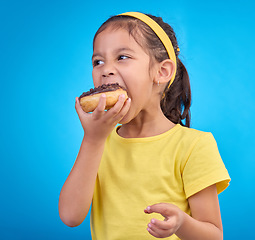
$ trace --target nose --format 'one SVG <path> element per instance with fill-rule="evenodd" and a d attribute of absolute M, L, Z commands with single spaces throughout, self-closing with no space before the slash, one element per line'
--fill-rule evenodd
<path fill-rule="evenodd" d="M 108 63 L 109 64 L 104 64 L 103 70 L 102 73 L 102 77 L 108 77 L 116 75 L 116 71 L 113 65 Z"/>
<path fill-rule="evenodd" d="M 109 73 L 102 74 L 103 77 L 108 77 L 115 74 L 113 72 L 109 72 Z"/>

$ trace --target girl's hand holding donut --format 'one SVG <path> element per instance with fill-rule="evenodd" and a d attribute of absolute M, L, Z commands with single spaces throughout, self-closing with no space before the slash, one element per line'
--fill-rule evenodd
<path fill-rule="evenodd" d="M 83 128 L 87 140 L 91 141 L 95 141 L 97 142 L 101 140 L 104 141 L 120 120 L 125 116 L 129 109 L 131 100 L 130 98 L 126 99 L 126 96 L 123 94 L 120 95 L 116 104 L 110 109 L 105 112 L 106 106 L 106 94 L 102 93 L 99 100 L 98 104 L 96 108 L 92 113 L 88 113 L 84 112 L 77 96 L 76 100 L 75 107 Z"/>

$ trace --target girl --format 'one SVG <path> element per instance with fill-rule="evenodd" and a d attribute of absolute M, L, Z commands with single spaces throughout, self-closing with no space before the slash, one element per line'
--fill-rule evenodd
<path fill-rule="evenodd" d="M 223 235 L 219 204 L 217 194 L 223 191 L 228 185 L 230 178 L 219 154 L 215 140 L 211 134 L 188 128 L 190 124 L 190 114 L 189 110 L 191 101 L 189 78 L 186 70 L 179 58 L 179 49 L 173 29 L 160 18 L 135 12 L 131 12 L 111 17 L 101 26 L 95 35 L 93 45 L 93 81 L 95 86 L 117 82 L 127 89 L 129 99 L 125 101 L 124 96 L 120 96 L 118 101 L 112 109 L 105 111 L 106 95 L 101 96 L 98 106 L 93 113 L 83 113 L 77 97 L 75 107 L 84 130 L 84 135 L 78 155 L 73 167 L 61 191 L 59 201 L 59 211 L 62 221 L 69 226 L 73 227 L 81 224 L 88 212 L 92 201 L 91 218 L 92 239 L 107 240 L 121 239 L 136 240 L 163 238 L 172 239 L 213 240 L 222 239 Z M 115 127 L 118 122 L 122 125 Z"/>

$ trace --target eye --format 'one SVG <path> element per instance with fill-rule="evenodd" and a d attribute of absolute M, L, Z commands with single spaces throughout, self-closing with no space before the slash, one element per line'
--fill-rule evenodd
<path fill-rule="evenodd" d="M 124 55 L 120 55 L 118 58 L 118 60 L 124 60 L 130 58 L 128 56 Z"/>
<path fill-rule="evenodd" d="M 100 65 L 104 63 L 102 60 L 97 60 L 97 59 L 93 61 L 93 66 L 95 66 Z"/>

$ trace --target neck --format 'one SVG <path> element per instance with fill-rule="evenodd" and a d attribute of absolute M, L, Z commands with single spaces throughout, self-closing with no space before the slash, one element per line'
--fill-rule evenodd
<path fill-rule="evenodd" d="M 149 111 L 143 110 L 145 111 L 140 112 L 138 116 L 128 123 L 122 125 L 118 132 L 119 135 L 125 138 L 141 138 L 155 136 L 163 133 L 169 130 L 176 125 L 166 118 L 161 110 L 159 108 L 157 112 L 153 111 Z"/>

